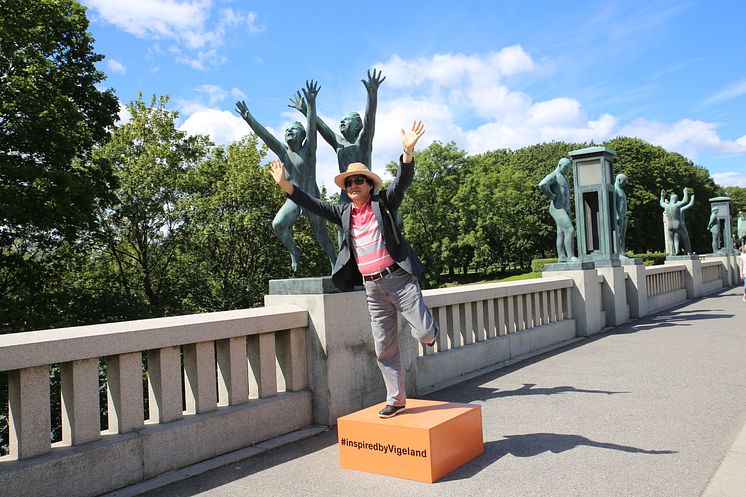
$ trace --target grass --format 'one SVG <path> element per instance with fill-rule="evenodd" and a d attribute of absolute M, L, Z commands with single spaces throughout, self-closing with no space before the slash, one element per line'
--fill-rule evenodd
<path fill-rule="evenodd" d="M 469 285 L 491 283 L 522 280 L 536 278 L 540 278 L 542 273 L 538 272 L 518 273 L 513 272 L 512 274 L 505 274 L 500 277 L 491 279 L 487 279 L 475 274 L 470 274 L 471 278 L 456 278 L 441 285 L 441 288 L 452 287 L 464 285 Z"/>

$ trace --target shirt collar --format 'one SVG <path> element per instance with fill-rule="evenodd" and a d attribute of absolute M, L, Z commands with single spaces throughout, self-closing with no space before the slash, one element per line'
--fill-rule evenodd
<path fill-rule="evenodd" d="M 371 196 L 367 202 L 361 207 L 359 209 L 353 202 L 352 205 L 352 214 L 356 214 L 363 211 L 367 209 L 370 204 L 371 204 L 372 196 Z"/>

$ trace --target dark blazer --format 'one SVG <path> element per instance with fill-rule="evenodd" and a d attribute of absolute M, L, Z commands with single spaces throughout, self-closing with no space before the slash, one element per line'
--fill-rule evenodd
<path fill-rule="evenodd" d="M 397 211 L 403 200 L 405 190 L 411 185 L 414 175 L 414 160 L 407 164 L 401 163 L 401 156 L 396 177 L 388 188 L 371 197 L 371 205 L 382 232 L 385 245 L 390 255 L 402 269 L 418 278 L 422 275 L 423 267 L 418 257 L 399 231 L 394 221 Z M 342 227 L 343 236 L 341 245 L 332 274 L 332 280 L 336 287 L 343 291 L 349 290 L 362 283 L 362 278 L 351 250 L 352 245 L 350 231 L 351 213 L 353 204 L 335 204 L 312 197 L 294 185 L 294 192 L 289 196 L 297 205 Z"/>

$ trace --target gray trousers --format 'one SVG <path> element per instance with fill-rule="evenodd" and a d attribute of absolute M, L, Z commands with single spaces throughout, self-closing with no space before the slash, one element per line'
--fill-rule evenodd
<path fill-rule="evenodd" d="M 400 355 L 397 311 L 410 324 L 412 336 L 421 343 L 430 343 L 437 333 L 438 327 L 431 312 L 426 305 L 417 278 L 401 268 L 378 280 L 364 282 L 373 335 L 378 366 L 382 373 L 387 393 L 387 405 L 402 406 L 406 404 L 406 395 Z"/>

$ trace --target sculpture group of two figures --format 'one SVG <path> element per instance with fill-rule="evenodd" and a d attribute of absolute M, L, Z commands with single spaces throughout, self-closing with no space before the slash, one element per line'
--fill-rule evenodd
<path fill-rule="evenodd" d="M 385 78 L 375 70 L 367 72 L 367 79 L 362 81 L 367 91 L 367 104 L 364 119 L 356 112 L 347 113 L 341 120 L 338 135 L 317 116 L 316 99 L 320 89 L 315 81 L 306 81 L 306 87 L 291 96 L 289 107 L 296 109 L 306 117 L 306 128 L 298 121 L 291 123 L 285 131 L 285 144 L 276 138 L 253 117 L 244 101 L 237 102 L 236 107 L 238 112 L 254 132 L 285 165 L 286 174 L 290 182 L 309 194 L 318 198 L 320 194 L 316 181 L 317 130 L 336 152 L 340 172 L 345 172 L 350 163 L 361 162 L 371 168 L 372 145 L 375 128 L 375 118 L 378 88 Z M 333 268 L 336 257 L 336 250 L 329 236 L 323 219 L 302 209 L 288 199 L 276 214 L 272 227 L 290 253 L 292 271 L 298 271 L 301 254 L 290 229 L 302 214 L 308 217 L 315 239 L 320 243 Z M 349 203 L 346 192 L 342 190 L 340 194 L 340 203 Z"/>
<path fill-rule="evenodd" d="M 550 199 L 549 212 L 556 225 L 556 247 L 559 263 L 576 262 L 580 260 L 575 254 L 575 231 L 571 217 L 570 188 L 569 183 L 565 175 L 572 163 L 569 158 L 561 158 L 553 171 L 543 178 L 539 184 L 539 189 Z M 615 179 L 614 192 L 615 227 L 614 232 L 617 253 L 623 257 L 626 251 L 627 213 L 628 200 L 624 188 L 628 182 L 625 174 L 618 174 Z"/>

